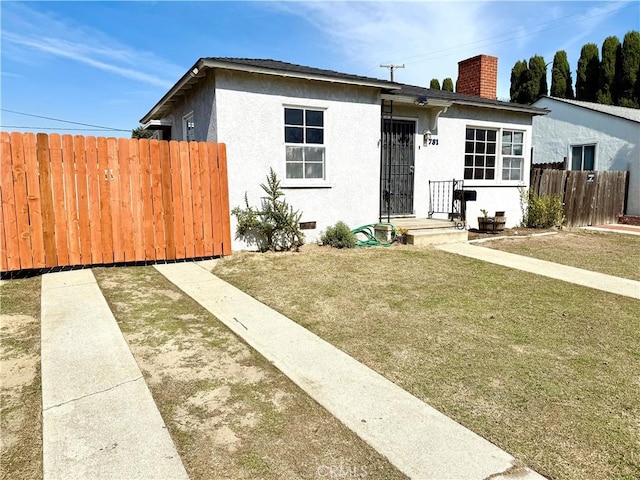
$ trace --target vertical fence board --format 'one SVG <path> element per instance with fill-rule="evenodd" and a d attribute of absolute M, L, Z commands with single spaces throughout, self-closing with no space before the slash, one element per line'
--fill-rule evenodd
<path fill-rule="evenodd" d="M 155 255 L 153 217 L 153 206 L 151 176 L 150 143 L 148 139 L 141 139 L 138 144 L 139 148 L 139 154 L 141 169 L 141 190 L 143 202 L 143 233 L 145 249 L 145 260 L 151 260 L 155 259 Z"/>
<path fill-rule="evenodd" d="M 112 203 L 111 198 L 111 172 L 109 166 L 109 146 L 106 138 L 97 138 L 97 148 L 99 171 L 100 205 L 101 219 L 102 255 L 104 263 L 113 263 L 114 259 L 113 240 L 113 226 L 111 208 Z"/>
<path fill-rule="evenodd" d="M 43 230 L 43 236 L 45 252 L 45 267 L 51 267 L 58 265 L 57 260 L 55 223 L 51 173 L 51 160 L 49 146 L 50 138 L 45 134 L 38 133 L 36 138 L 37 164 L 38 164 L 40 185 L 40 194 L 42 210 Z"/>
<path fill-rule="evenodd" d="M 96 139 L 92 136 L 85 137 L 85 157 L 87 165 L 87 179 L 89 214 L 91 263 L 95 264 L 99 264 L 103 263 L 102 233 L 102 227 L 100 213 L 100 171 L 98 165 L 98 157 Z"/>
<path fill-rule="evenodd" d="M 209 256 L 213 255 L 213 232 L 211 206 L 211 175 L 209 166 L 210 160 L 208 152 L 207 143 L 199 142 L 199 155 L 201 179 L 202 205 L 202 220 L 203 242 L 204 256 Z"/>
<path fill-rule="evenodd" d="M 114 262 L 121 262 L 125 261 L 122 228 L 122 203 L 120 186 L 121 178 L 117 148 L 117 139 L 113 138 L 107 138 L 108 165 L 108 179 L 110 187 L 110 201 L 112 224 L 112 242 Z"/>
<path fill-rule="evenodd" d="M 27 193 L 27 187 L 25 162 L 22 135 L 18 133 L 12 133 L 10 153 L 11 157 L 13 176 L 14 198 L 16 210 L 16 216 L 20 263 L 20 268 L 25 269 L 33 268 L 33 260 L 32 255 Z"/>
<path fill-rule="evenodd" d="M 194 241 L 193 209 L 192 194 L 190 180 L 190 168 L 189 155 L 190 151 L 189 146 L 189 142 L 180 142 L 180 170 L 182 186 L 182 206 L 184 219 L 185 243 L 185 254 L 187 258 L 194 257 L 195 254 Z"/>
<path fill-rule="evenodd" d="M 173 219 L 171 185 L 171 168 L 169 146 L 168 142 L 160 142 L 161 189 L 162 191 L 162 203 L 164 215 L 164 228 L 166 243 L 166 259 L 172 260 L 176 258 L 176 251 L 175 238 L 173 226 Z"/>
<path fill-rule="evenodd" d="M 204 256 L 203 234 L 202 223 L 202 198 L 200 165 L 199 154 L 199 142 L 189 142 L 190 152 L 191 182 L 193 216 L 194 246 L 195 256 L 200 257 Z"/>
<path fill-rule="evenodd" d="M 225 146 L 212 143 L 103 138 L 50 134 L 26 134 L 2 132 L 2 147 L 0 181 L 0 267 L 3 271 L 62 266 L 105 264 L 143 260 L 159 260 L 228 254 L 231 250 Z"/>
<path fill-rule="evenodd" d="M 219 185 L 221 196 L 220 214 L 222 221 L 222 236 L 223 248 L 222 255 L 227 255 L 231 254 L 231 239 L 229 209 L 229 195 L 227 177 L 227 166 L 226 145 L 221 143 L 218 146 L 218 157 L 220 181 Z"/>
<path fill-rule="evenodd" d="M 222 255 L 222 246 L 223 242 L 222 231 L 221 199 L 220 184 L 220 173 L 218 157 L 218 146 L 215 144 L 208 144 L 209 157 L 210 162 L 212 197 L 212 213 L 214 249 L 214 255 Z"/>
<path fill-rule="evenodd" d="M 31 243 L 33 263 L 33 268 L 43 268 L 45 265 L 45 256 L 43 232 L 42 210 L 40 198 L 40 187 L 38 173 L 36 138 L 33 133 L 26 133 L 23 139 L 27 186 L 28 208 L 31 233 Z"/>
<path fill-rule="evenodd" d="M 126 138 L 119 138 L 117 146 L 118 154 L 118 166 L 119 170 L 118 185 L 120 193 L 120 210 L 121 226 L 124 261 L 129 262 L 135 260 L 133 233 L 132 195 L 131 186 L 130 169 L 129 146 L 130 140 Z"/>
<path fill-rule="evenodd" d="M 77 191 L 76 182 L 76 169 L 73 148 L 73 138 L 69 135 L 62 135 L 62 150 L 65 202 L 66 212 L 67 236 L 70 265 L 77 265 L 81 264 L 79 237 L 79 233 L 78 216 L 76 196 Z"/>
<path fill-rule="evenodd" d="M 6 232 L 4 226 L 4 212 L 3 203 L 1 198 L 1 194 L 2 190 L 0 186 L 0 268 L 3 272 L 9 270 L 8 261 L 8 254 L 6 244 Z"/>
<path fill-rule="evenodd" d="M 151 168 L 152 176 L 152 192 L 153 214 L 153 223 L 155 243 L 155 254 L 154 259 L 164 259 L 166 254 L 166 240 L 164 228 L 163 208 L 162 199 L 162 177 L 160 157 L 160 148 L 158 140 L 150 140 L 150 147 Z"/>
<path fill-rule="evenodd" d="M 130 166 L 131 188 L 132 221 L 134 261 L 145 261 L 145 252 L 143 222 L 143 205 L 141 181 L 141 168 L 139 156 L 139 141 L 136 139 L 132 139 L 129 144 L 129 160 Z"/>
<path fill-rule="evenodd" d="M 184 234 L 184 218 L 182 206 L 182 185 L 180 167 L 181 163 L 180 158 L 180 144 L 176 141 L 169 142 L 171 174 L 171 187 L 173 211 L 173 223 L 175 250 L 176 259 L 181 259 L 186 258 L 186 254 Z"/>
<path fill-rule="evenodd" d="M 52 266 L 57 265 L 70 265 L 69 256 L 68 234 L 67 229 L 68 229 L 65 200 L 64 169 L 61 142 L 61 137 L 55 133 L 49 136 L 49 153 L 51 161 L 51 175 L 53 199 L 53 214 L 55 221 L 55 232 L 56 260 Z"/>
<path fill-rule="evenodd" d="M 4 221 L 7 264 L 9 269 L 14 270 L 20 269 L 20 247 L 18 241 L 18 228 L 14 190 L 14 184 L 12 168 L 12 154 L 11 141 L 9 135 L 3 132 L 2 139 L 1 178 L 0 184 L 2 197 Z"/>
<path fill-rule="evenodd" d="M 73 143 L 77 176 L 77 199 L 78 219 L 80 238 L 80 253 L 81 263 L 85 265 L 92 263 L 91 244 L 90 210 L 89 203 L 88 172 L 85 137 L 76 135 L 73 139 Z"/>

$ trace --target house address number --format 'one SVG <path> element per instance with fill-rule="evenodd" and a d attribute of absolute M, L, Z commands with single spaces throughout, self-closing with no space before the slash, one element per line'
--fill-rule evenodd
<path fill-rule="evenodd" d="M 431 138 L 429 139 L 428 140 L 428 145 L 438 146 L 438 139 Z"/>

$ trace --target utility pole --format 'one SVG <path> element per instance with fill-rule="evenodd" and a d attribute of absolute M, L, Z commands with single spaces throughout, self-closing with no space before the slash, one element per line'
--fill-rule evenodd
<path fill-rule="evenodd" d="M 380 67 L 383 68 L 388 68 L 390 71 L 390 81 L 393 82 L 394 80 L 394 70 L 397 68 L 405 68 L 405 64 L 400 65 L 386 64 L 381 64 Z"/>

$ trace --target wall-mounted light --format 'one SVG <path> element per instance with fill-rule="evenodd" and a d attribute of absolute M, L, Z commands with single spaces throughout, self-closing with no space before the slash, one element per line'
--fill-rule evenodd
<path fill-rule="evenodd" d="M 425 96 L 420 96 L 414 103 L 419 106 L 425 106 L 427 103 L 427 97 Z"/>
<path fill-rule="evenodd" d="M 429 131 L 428 129 L 423 131 L 423 146 L 428 146 L 429 142 L 432 138 L 432 134 L 430 130 Z"/>

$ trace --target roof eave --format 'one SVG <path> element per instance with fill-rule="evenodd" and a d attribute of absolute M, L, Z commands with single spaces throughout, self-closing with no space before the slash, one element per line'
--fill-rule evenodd
<path fill-rule="evenodd" d="M 231 62 L 227 62 L 204 58 L 203 61 L 205 66 L 209 68 L 219 68 L 229 70 L 243 71 L 243 72 L 263 74 L 295 78 L 345 84 L 378 88 L 383 89 L 400 89 L 401 85 L 382 80 L 378 81 L 348 79 L 327 75 L 311 74 L 300 72 L 290 71 L 249 65 Z"/>
<path fill-rule="evenodd" d="M 141 124 L 146 124 L 153 119 L 157 119 L 157 115 L 166 104 L 171 101 L 174 96 L 179 92 L 188 84 L 197 80 L 201 76 L 204 65 L 203 59 L 201 57 L 173 86 L 140 121 Z"/>

